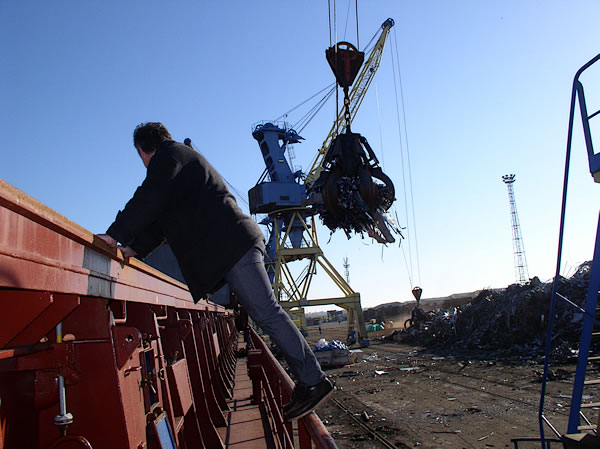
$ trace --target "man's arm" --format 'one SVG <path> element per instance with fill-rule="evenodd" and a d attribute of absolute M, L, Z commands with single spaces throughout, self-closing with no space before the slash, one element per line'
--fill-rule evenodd
<path fill-rule="evenodd" d="M 138 253 L 133 249 L 127 246 L 118 246 L 117 241 L 107 234 L 97 234 L 96 236 L 108 244 L 112 248 L 116 248 L 118 247 L 121 251 L 124 258 L 134 257 Z"/>
<path fill-rule="evenodd" d="M 111 248 L 116 248 L 117 246 L 117 241 L 109 235 L 107 234 L 97 234 L 96 236 L 107 243 Z"/>
<path fill-rule="evenodd" d="M 125 245 L 129 245 L 135 238 L 143 233 L 155 223 L 166 208 L 168 203 L 172 181 L 182 166 L 168 153 L 159 152 L 150 161 L 146 178 L 126 205 L 123 210 L 118 213 L 114 222 L 105 233 L 115 240 Z M 142 254 L 139 250 L 137 254 Z"/>
<path fill-rule="evenodd" d="M 151 252 L 161 244 L 165 239 L 164 235 L 158 224 L 155 222 L 141 234 L 136 237 L 129 245 L 129 249 L 137 254 L 142 259 L 146 257 Z"/>

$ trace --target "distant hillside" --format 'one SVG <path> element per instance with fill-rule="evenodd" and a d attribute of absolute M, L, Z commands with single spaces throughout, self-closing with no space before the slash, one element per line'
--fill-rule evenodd
<path fill-rule="evenodd" d="M 416 307 L 416 301 L 409 301 L 405 302 L 394 302 L 382 304 L 369 308 L 363 310 L 364 317 L 367 322 L 373 319 L 379 322 L 403 320 L 410 316 L 411 312 Z M 423 298 L 420 302 L 421 308 L 425 311 L 432 311 L 454 307 L 469 303 L 480 293 L 479 289 L 478 291 L 454 294 L 445 297 L 427 298 Z"/>

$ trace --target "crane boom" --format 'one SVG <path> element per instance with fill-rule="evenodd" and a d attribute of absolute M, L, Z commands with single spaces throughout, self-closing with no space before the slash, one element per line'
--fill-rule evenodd
<path fill-rule="evenodd" d="M 363 65 L 350 94 L 349 113 L 350 111 L 350 122 L 352 122 L 379 67 L 381 59 L 389 31 L 394 25 L 393 19 L 389 18 L 381 25 L 382 31 L 367 60 Z M 319 177 L 323 168 L 323 163 L 327 152 L 333 140 L 345 126 L 345 111 L 343 108 L 340 112 L 329 133 L 318 152 L 314 162 L 306 177 L 304 185 L 308 193 L 315 182 Z"/>

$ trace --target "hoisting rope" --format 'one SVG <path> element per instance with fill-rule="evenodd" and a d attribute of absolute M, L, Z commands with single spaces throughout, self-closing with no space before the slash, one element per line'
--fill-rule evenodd
<path fill-rule="evenodd" d="M 221 177 L 230 189 L 235 195 L 238 201 L 242 202 L 246 206 L 248 210 L 250 209 L 248 201 L 246 200 L 246 196 L 241 194 L 221 173 Z M 183 142 L 197 152 L 201 154 L 208 160 L 208 158 L 203 153 L 199 151 L 195 144 L 192 143 L 191 139 L 187 138 Z"/>
<path fill-rule="evenodd" d="M 310 111 L 302 118 L 299 121 L 294 127 L 300 134 L 310 122 L 322 108 L 337 89 L 336 90 L 335 85 Z"/>
<path fill-rule="evenodd" d="M 371 39 L 367 44 L 363 50 L 364 53 L 365 51 L 365 54 L 370 54 L 372 49 L 373 48 L 375 39 L 377 38 L 380 32 L 380 31 L 379 27 L 376 32 L 374 34 Z M 371 45 L 372 43 L 373 45 L 373 46 Z"/>
<path fill-rule="evenodd" d="M 329 99 L 335 90 L 337 98 L 336 83 L 335 81 L 288 111 L 282 114 L 274 120 L 276 122 L 286 117 L 291 113 L 325 91 L 327 91 L 324 97 L 295 123 L 292 128 L 299 133 L 306 127 Z M 333 46 L 332 24 L 331 13 L 331 0 L 328 0 L 329 28 L 330 47 Z M 374 34 L 363 51 L 366 53 L 370 52 L 370 47 L 377 37 L 379 33 L 379 28 Z M 355 6 L 356 16 L 357 48 L 359 48 L 358 44 L 359 40 L 358 15 L 358 5 L 356 0 Z M 351 3 L 349 1 L 344 35 L 346 35 Z M 337 110 L 338 100 L 336 97 L 336 120 L 340 111 Z M 337 36 L 337 26 L 334 22 L 333 29 Z M 334 9 L 334 20 L 336 20 L 336 14 Z M 335 0 L 334 7 L 335 9 Z"/>
<path fill-rule="evenodd" d="M 383 143 L 383 136 L 381 122 L 380 106 L 378 90 L 378 85 L 376 81 L 375 83 L 375 87 L 376 101 L 378 118 L 379 130 L 379 134 L 381 153 L 381 165 L 385 172 L 385 161 Z"/>
<path fill-rule="evenodd" d="M 410 197 L 410 206 L 412 214 L 412 223 L 414 238 L 415 254 L 417 270 L 417 277 L 419 285 L 421 284 L 420 266 L 415 212 L 414 205 L 414 200 L 408 136 L 406 121 L 406 116 L 401 75 L 398 53 L 399 54 L 395 28 L 393 31 L 394 39 L 394 48 L 396 49 L 391 51 L 392 55 L 392 64 L 394 79 L 394 85 L 396 104 L 396 112 L 401 154 L 404 194 L 405 211 L 407 222 L 409 219 L 409 204 L 407 196 L 407 190 Z M 404 137 L 406 145 L 406 154 L 407 170 L 404 162 L 405 158 L 404 151 L 404 147 L 402 143 L 402 137 L 398 96 L 398 90 L 397 83 L 400 88 L 400 98 L 402 109 L 402 114 L 404 129 Z M 412 252 L 409 236 L 409 229 L 407 229 L 407 238 L 409 242 L 408 248 L 410 265 L 409 268 L 409 280 L 411 280 L 411 288 L 414 287 L 412 280 L 412 271 L 413 267 Z M 406 188 L 406 174 L 408 177 L 409 189 Z M 396 65 L 397 67 L 397 74 L 398 82 L 396 80 Z"/>
<path fill-rule="evenodd" d="M 336 0 L 334 0 L 333 13 L 333 24 L 334 36 L 332 36 L 332 31 L 331 8 L 331 2 L 332 1 L 328 0 L 329 18 L 329 27 L 330 47 L 332 47 L 337 40 L 337 29 Z M 334 86 L 334 90 L 336 95 L 336 100 L 335 102 L 336 106 L 334 123 L 339 115 L 339 93 L 337 87 L 337 81 Z M 336 53 L 337 51 L 337 45 L 336 47 Z"/>
<path fill-rule="evenodd" d="M 329 24 L 329 39 L 330 39 L 329 44 L 330 48 L 332 46 L 332 42 L 331 25 L 332 22 L 331 17 L 331 0 L 328 0 L 328 4 Z"/>
<path fill-rule="evenodd" d="M 355 4 L 356 20 L 356 27 L 357 39 L 357 43 L 356 47 L 359 49 L 360 48 L 359 41 L 359 30 L 358 11 L 358 0 L 355 0 Z"/>
<path fill-rule="evenodd" d="M 346 17 L 344 32 L 343 39 L 346 40 L 346 36 L 348 23 L 350 12 L 351 1 L 348 2 L 348 7 Z"/>
<path fill-rule="evenodd" d="M 297 109 L 324 92 L 324 91 L 328 91 L 309 111 L 299 118 L 297 122 L 292 125 L 292 128 L 299 134 L 302 132 L 331 97 L 335 91 L 336 93 L 336 119 L 339 113 L 337 106 L 338 102 L 337 95 L 336 83 L 335 81 L 322 89 L 310 97 L 286 112 L 282 114 L 274 120 L 276 122 L 286 117 Z M 366 53 L 370 53 L 373 44 L 379 33 L 379 28 L 373 35 L 367 46 L 363 51 Z"/>
<path fill-rule="evenodd" d="M 281 115 L 275 119 L 276 122 L 289 115 L 289 114 L 305 104 L 323 92 L 327 90 L 329 92 L 326 95 L 327 98 L 331 95 L 335 86 L 335 82 L 333 82 L 301 103 Z M 319 101 L 319 103 L 323 101 L 323 99 Z M 298 121 L 302 121 L 302 118 Z M 307 113 L 303 118 L 307 115 Z"/>
<path fill-rule="evenodd" d="M 336 0 L 333 3 L 333 27 L 334 35 L 332 40 L 332 29 L 331 6 L 331 0 L 328 0 L 329 33 L 330 41 L 330 48 L 337 42 L 337 9 Z M 358 8 L 358 0 L 355 0 L 355 9 L 356 31 L 356 48 L 360 49 L 359 40 L 359 31 Z M 334 122 L 336 121 L 339 116 L 339 92 L 336 85 L 335 91 L 336 93 L 336 108 Z M 344 32 L 344 40 L 345 38 L 349 15 L 351 0 L 348 3 L 348 8 Z M 349 121 L 347 121 L 345 125 L 349 127 Z M 337 44 L 334 48 L 337 54 Z"/>

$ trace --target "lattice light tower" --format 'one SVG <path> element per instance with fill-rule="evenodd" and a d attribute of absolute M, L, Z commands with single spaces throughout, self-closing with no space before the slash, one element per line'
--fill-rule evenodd
<path fill-rule="evenodd" d="M 513 184 L 515 181 L 515 174 L 510 174 L 502 176 L 503 182 L 507 185 L 511 214 L 512 226 L 514 259 L 516 280 L 520 284 L 525 284 L 529 279 L 527 264 L 520 228 L 515 199 L 513 188 Z"/>
<path fill-rule="evenodd" d="M 344 274 L 345 274 L 346 281 L 349 285 L 350 284 L 349 269 L 350 266 L 348 258 L 347 257 L 343 259 Z"/>

